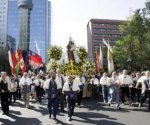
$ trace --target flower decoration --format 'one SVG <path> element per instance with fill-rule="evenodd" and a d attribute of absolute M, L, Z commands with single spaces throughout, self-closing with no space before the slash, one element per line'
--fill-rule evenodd
<path fill-rule="evenodd" d="M 61 58 L 62 54 L 62 48 L 58 46 L 51 46 L 48 50 L 48 54 L 49 60 L 53 59 L 58 60 Z"/>
<path fill-rule="evenodd" d="M 46 66 L 47 73 L 48 72 L 49 72 L 53 70 L 53 71 L 57 71 L 56 70 L 58 67 L 57 61 L 55 59 L 51 59 Z"/>

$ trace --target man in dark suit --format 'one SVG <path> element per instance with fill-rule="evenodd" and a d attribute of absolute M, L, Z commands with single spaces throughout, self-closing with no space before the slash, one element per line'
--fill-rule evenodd
<path fill-rule="evenodd" d="M 51 78 L 49 79 L 45 82 L 43 87 L 46 89 L 47 93 L 48 104 L 49 114 L 49 118 L 51 118 L 51 114 L 53 114 L 54 120 L 57 125 L 58 122 L 56 117 L 58 110 L 58 88 L 56 82 L 55 83 L 56 73 L 54 72 L 51 73 Z"/>
<path fill-rule="evenodd" d="M 1 102 L 1 105 L 3 113 L 4 114 L 8 115 L 9 113 L 9 94 L 8 83 L 6 79 L 6 72 L 1 72 L 0 87 Z"/>

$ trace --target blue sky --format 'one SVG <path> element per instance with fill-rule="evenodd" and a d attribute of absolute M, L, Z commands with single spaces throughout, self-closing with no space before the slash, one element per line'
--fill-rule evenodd
<path fill-rule="evenodd" d="M 86 27 L 88 22 L 91 18 L 106 19 L 111 19 L 126 20 L 133 11 L 139 8 L 143 8 L 145 5 L 145 1 L 147 0 L 51 0 L 52 8 L 52 44 L 62 46 L 63 48 L 66 47 L 69 40 L 70 35 L 71 35 L 76 44 L 76 46 L 85 46 L 87 49 L 87 31 Z"/>

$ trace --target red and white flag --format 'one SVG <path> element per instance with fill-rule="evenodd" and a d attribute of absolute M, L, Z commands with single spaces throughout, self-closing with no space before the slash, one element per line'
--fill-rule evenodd
<path fill-rule="evenodd" d="M 10 42 L 8 42 L 8 57 L 11 70 L 12 75 L 13 74 L 16 74 L 16 69 L 17 61 L 15 55 L 15 53 L 12 48 Z"/>
<path fill-rule="evenodd" d="M 30 65 L 34 67 L 35 69 L 41 67 L 43 67 L 43 64 L 42 57 L 36 53 L 32 51 L 30 51 L 29 61 Z"/>

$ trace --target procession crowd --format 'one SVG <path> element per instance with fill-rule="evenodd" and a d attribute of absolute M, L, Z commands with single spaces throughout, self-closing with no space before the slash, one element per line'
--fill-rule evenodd
<path fill-rule="evenodd" d="M 150 111 L 150 71 L 146 71 L 141 73 L 139 72 L 134 72 L 130 74 L 127 73 L 127 70 L 123 70 L 122 72 L 118 73 L 114 71 L 109 77 L 105 71 L 103 74 L 97 73 L 99 74 L 92 74 L 90 78 L 80 72 L 78 76 L 67 75 L 61 73 L 60 69 L 57 69 L 57 71 L 53 71 L 49 73 L 41 73 L 37 74 L 29 72 L 30 73 L 24 72 L 22 76 L 20 75 L 8 76 L 6 72 L 1 72 L 0 83 L 0 88 L 1 108 L 4 114 L 9 115 L 9 105 L 16 102 L 16 100 L 20 100 L 23 99 L 25 108 L 30 108 L 29 102 L 31 98 L 34 99 L 41 104 L 43 96 L 47 96 L 47 105 L 49 113 L 49 118 L 53 118 L 56 124 L 58 122 L 57 118 L 58 110 L 65 112 L 64 108 L 66 107 L 68 115 L 68 120 L 72 120 L 74 113 L 75 106 L 81 107 L 82 99 L 87 98 L 92 98 L 97 97 L 99 98 L 102 94 L 103 102 L 110 106 L 113 102 L 116 106 L 116 110 L 120 110 L 120 104 L 128 103 L 130 105 L 135 102 L 138 103 L 139 109 L 148 98 L 148 108 Z"/>

